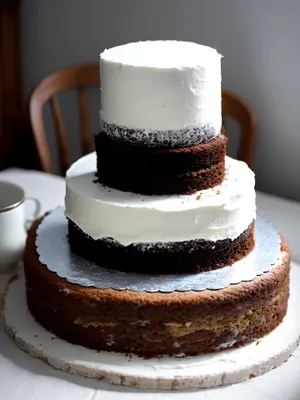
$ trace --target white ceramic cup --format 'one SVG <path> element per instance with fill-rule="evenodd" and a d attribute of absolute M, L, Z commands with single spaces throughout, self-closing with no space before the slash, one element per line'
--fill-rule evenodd
<path fill-rule="evenodd" d="M 27 230 L 33 221 L 40 213 L 40 202 L 34 198 L 25 198 L 25 192 L 20 186 L 7 182 L 0 182 L 0 273 L 8 270 L 18 262 L 22 257 L 25 245 L 27 234 Z M 34 211 L 30 217 L 25 217 L 25 201 L 32 201 L 34 204 Z"/>

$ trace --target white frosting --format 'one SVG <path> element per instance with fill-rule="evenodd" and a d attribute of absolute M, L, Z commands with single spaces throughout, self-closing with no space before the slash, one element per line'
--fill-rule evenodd
<path fill-rule="evenodd" d="M 100 56 L 101 94 L 101 120 L 108 124 L 144 131 L 143 134 L 153 131 L 172 131 L 184 130 L 184 134 L 195 128 L 201 129 L 206 126 L 210 126 L 218 135 L 221 128 L 221 55 L 215 50 L 209 47 L 190 42 L 170 41 L 148 41 L 144 42 L 131 43 L 105 50 Z M 109 134 L 115 134 L 109 130 Z"/>
<path fill-rule="evenodd" d="M 116 240 L 123 245 L 129 245 L 133 243 L 178 242 L 187 240 L 202 239 L 214 241 L 228 238 L 233 239 L 245 231 L 255 217 L 256 212 L 254 187 L 255 183 L 254 174 L 245 163 L 226 157 L 226 175 L 222 184 L 211 189 L 201 191 L 192 195 L 150 196 L 139 195 L 110 188 L 95 182 L 95 175 L 96 155 L 93 153 L 81 158 L 67 171 L 66 182 L 66 215 L 87 234 L 95 239 L 110 237 Z"/>

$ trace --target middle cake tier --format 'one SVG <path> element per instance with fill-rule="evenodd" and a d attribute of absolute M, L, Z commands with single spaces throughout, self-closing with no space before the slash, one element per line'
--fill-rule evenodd
<path fill-rule="evenodd" d="M 120 190 L 152 195 L 177 194 L 189 194 L 219 185 L 224 179 L 226 147 L 227 139 L 223 133 L 210 141 L 187 147 L 172 148 L 139 146 L 135 146 L 114 140 L 108 137 L 104 131 L 95 136 L 95 143 L 97 158 L 97 174 L 99 182 Z"/>
<path fill-rule="evenodd" d="M 250 252 L 254 246 L 253 229 L 256 212 L 254 187 L 255 183 L 254 174 L 245 163 L 228 157 L 225 158 L 225 176 L 223 182 L 218 186 L 189 195 L 176 195 L 154 196 L 139 195 L 129 192 L 123 192 L 98 183 L 95 177 L 96 154 L 93 153 L 82 158 L 72 165 L 66 175 L 66 216 L 69 222 L 69 243 L 72 251 L 88 260 L 111 269 L 149 273 L 174 273 L 197 272 L 219 268 L 233 263 Z"/>

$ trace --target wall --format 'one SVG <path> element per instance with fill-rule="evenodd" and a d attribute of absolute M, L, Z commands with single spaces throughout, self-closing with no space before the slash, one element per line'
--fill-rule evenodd
<path fill-rule="evenodd" d="M 22 60 L 23 64 L 24 102 L 32 88 L 46 75 L 59 68 L 90 60 L 98 61 L 98 55 L 104 48 L 130 41 L 149 39 L 178 39 L 195 41 L 215 47 L 224 55 L 223 64 L 223 87 L 237 93 L 250 103 L 257 116 L 258 122 L 258 135 L 255 158 L 255 169 L 258 188 L 265 191 L 300 200 L 300 135 L 299 130 L 300 100 L 300 81 L 299 76 L 300 54 L 299 48 L 300 26 L 299 22 L 300 4 L 299 0 L 205 0 L 118 0 L 23 0 L 22 7 L 21 36 L 23 53 Z M 68 93 L 62 101 L 67 115 L 68 125 L 75 136 L 77 122 L 72 111 L 75 104 Z M 99 92 L 91 94 L 94 129 L 98 129 Z M 73 139 L 73 157 L 78 157 L 78 147 Z M 51 121 L 47 113 L 47 126 L 51 136 Z M 51 137 L 52 148 L 55 140 Z"/>

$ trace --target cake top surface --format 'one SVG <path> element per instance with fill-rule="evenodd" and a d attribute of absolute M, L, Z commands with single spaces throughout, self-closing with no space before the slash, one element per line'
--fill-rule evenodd
<path fill-rule="evenodd" d="M 104 50 L 100 55 L 101 60 L 109 62 L 140 67 L 163 68 L 172 68 L 205 66 L 212 62 L 221 58 L 221 55 L 214 49 L 210 47 L 191 42 L 168 40 L 160 40 L 156 41 L 142 41 L 125 44 Z"/>

